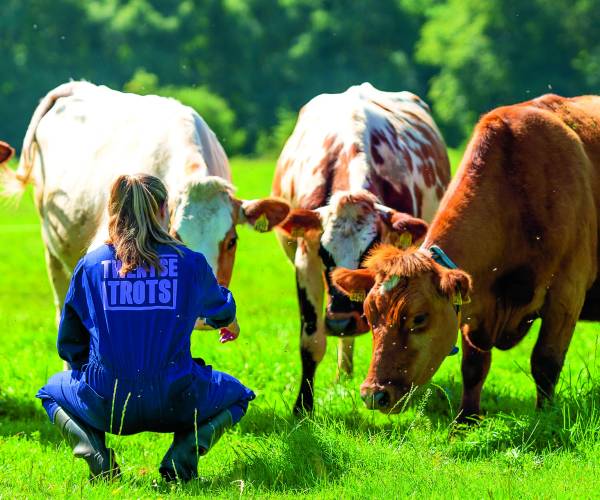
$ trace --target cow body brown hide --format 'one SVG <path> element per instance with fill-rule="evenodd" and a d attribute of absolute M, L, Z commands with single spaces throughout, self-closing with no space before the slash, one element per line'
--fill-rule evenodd
<path fill-rule="evenodd" d="M 599 252 L 598 248 L 600 201 L 600 97 L 584 96 L 569 99 L 547 94 L 532 101 L 496 109 L 483 117 L 476 128 L 456 176 L 451 183 L 421 247 L 412 254 L 381 256 L 380 262 L 372 263 L 371 269 L 407 269 L 411 262 L 421 262 L 424 254 L 429 261 L 412 267 L 412 275 L 399 271 L 395 279 L 402 282 L 403 288 L 392 302 L 385 303 L 375 292 L 378 283 L 390 279 L 384 272 L 378 277 L 372 272 L 373 287 L 366 300 L 373 309 L 377 301 L 380 307 L 371 319 L 373 329 L 380 328 L 388 310 L 396 308 L 403 319 L 409 324 L 417 313 L 425 322 L 418 335 L 409 335 L 404 348 L 414 353 L 400 365 L 401 353 L 393 356 L 386 347 L 387 332 L 374 340 L 374 355 L 367 379 L 363 385 L 363 395 L 385 402 L 379 408 L 387 410 L 396 404 L 403 390 L 387 390 L 387 384 L 404 388 L 428 382 L 443 358 L 433 362 L 436 346 L 450 347 L 456 335 L 456 315 L 450 314 L 457 296 L 445 295 L 436 286 L 449 271 L 433 262 L 430 250 L 435 244 L 472 278 L 471 302 L 464 305 L 462 315 L 463 379 L 462 418 L 479 414 L 481 389 L 490 367 L 492 348 L 510 349 L 524 337 L 536 317 L 542 318 L 541 329 L 531 357 L 531 370 L 537 389 L 537 405 L 541 406 L 553 393 L 578 318 L 600 319 L 598 272 Z M 418 358 L 427 369 L 428 377 L 410 376 Z M 338 281 L 351 282 L 353 275 L 346 272 Z"/>
<path fill-rule="evenodd" d="M 531 366 L 538 393 L 538 407 L 553 393 L 576 322 L 580 315 L 588 291 L 597 279 L 599 258 L 598 249 L 600 202 L 600 97 L 586 96 L 568 99 L 553 95 L 546 95 L 529 102 L 497 109 L 482 118 L 467 149 L 459 172 L 442 203 L 423 246 L 438 245 L 463 269 L 471 274 L 474 286 L 472 303 L 465 306 L 463 332 L 463 375 L 464 387 L 462 409 L 465 416 L 479 413 L 480 392 L 491 361 L 491 348 L 509 349 L 521 341 L 535 317 L 542 317 L 541 330 L 532 355 Z M 588 319 L 599 319 L 600 303 L 587 303 L 585 314 Z"/>

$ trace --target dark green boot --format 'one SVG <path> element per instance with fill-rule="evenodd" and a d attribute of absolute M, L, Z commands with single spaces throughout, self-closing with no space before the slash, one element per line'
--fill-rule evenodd
<path fill-rule="evenodd" d="M 120 470 L 118 465 L 115 460 L 114 450 L 106 448 L 104 433 L 80 423 L 72 418 L 63 410 L 59 408 L 55 414 L 54 419 L 54 423 L 59 429 L 63 436 L 70 445 L 73 451 L 75 457 L 85 459 L 88 464 L 90 471 L 90 479 L 94 479 L 100 477 L 109 479 L 120 475 Z"/>
<path fill-rule="evenodd" d="M 232 427 L 232 416 L 229 410 L 223 410 L 209 421 L 198 428 L 197 433 L 193 430 L 185 433 L 175 433 L 173 442 L 163 459 L 159 468 L 159 472 L 165 481 L 179 480 L 184 482 L 198 477 L 197 469 L 199 456 L 206 454 L 216 443 L 228 428 Z"/>

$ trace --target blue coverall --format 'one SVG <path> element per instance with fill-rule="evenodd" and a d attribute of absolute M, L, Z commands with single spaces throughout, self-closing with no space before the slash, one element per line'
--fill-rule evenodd
<path fill-rule="evenodd" d="M 229 409 L 235 425 L 242 417 L 255 394 L 231 376 L 194 361 L 190 351 L 190 337 L 197 318 L 205 318 L 205 322 L 215 328 L 224 327 L 234 321 L 236 308 L 231 292 L 218 284 L 204 256 L 180 245 L 181 256 L 171 247 L 162 244 L 156 248 L 160 256 L 162 272 L 140 268 L 120 278 L 121 261 L 117 261 L 113 245 L 104 245 L 82 257 L 75 268 L 62 312 L 57 341 L 59 355 L 73 368 L 53 375 L 37 393 L 52 422 L 58 407 L 87 424 L 102 431 L 125 435 L 143 431 L 172 432 L 190 430 L 225 409 Z"/>

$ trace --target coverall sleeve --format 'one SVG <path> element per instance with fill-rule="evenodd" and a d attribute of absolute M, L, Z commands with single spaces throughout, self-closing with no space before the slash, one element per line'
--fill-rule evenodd
<path fill-rule="evenodd" d="M 205 258 L 201 255 L 199 260 L 198 273 L 198 317 L 204 318 L 206 324 L 216 329 L 227 326 L 236 318 L 236 305 L 232 294 L 228 289 L 219 285 L 211 268 L 208 264 Z"/>
<path fill-rule="evenodd" d="M 90 343 L 90 335 L 88 329 L 84 326 L 83 321 L 87 312 L 86 296 L 83 286 L 84 271 L 82 258 L 77 265 L 74 270 L 61 315 L 58 332 L 57 347 L 59 355 L 62 359 L 68 362 L 72 369 L 76 369 L 81 370 L 83 366 L 88 363 Z"/>

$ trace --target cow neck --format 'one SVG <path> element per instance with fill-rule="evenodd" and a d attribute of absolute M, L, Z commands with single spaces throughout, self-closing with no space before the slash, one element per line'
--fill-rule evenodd
<path fill-rule="evenodd" d="M 464 246 L 470 246 L 469 241 L 473 241 L 468 236 L 461 234 L 462 231 L 453 232 L 451 227 L 445 227 L 444 233 L 437 233 L 434 226 L 432 225 L 421 247 L 430 252 L 437 263 L 449 269 L 459 269 L 471 272 L 469 265 L 473 261 L 469 258 L 468 249 Z M 440 250 L 431 253 L 432 247 Z"/>
<path fill-rule="evenodd" d="M 428 231 L 421 247 L 427 249 L 433 246 L 439 247 L 450 260 L 460 269 L 467 272 L 475 279 L 483 278 L 491 260 L 496 257 L 497 247 L 496 237 L 498 221 L 498 214 L 494 212 L 495 204 L 487 197 L 479 196 L 475 193 L 484 191 L 489 192 L 486 185 L 487 179 L 473 175 L 470 168 L 465 168 L 458 174 L 460 178 L 454 180 L 450 187 L 451 192 L 447 193 Z"/>
<path fill-rule="evenodd" d="M 473 286 L 471 303 L 464 305 L 462 313 L 466 318 L 469 326 L 468 333 L 480 332 L 479 336 L 492 336 L 498 322 L 497 302 L 491 293 L 493 281 L 498 277 L 498 271 L 512 267 L 512 261 L 520 254 L 515 247 L 516 242 L 505 235 L 511 234 L 511 225 L 515 221 L 506 213 L 510 211 L 510 199 L 502 199 L 498 192 L 496 163 L 490 160 L 484 169 L 472 163 L 463 164 L 451 184 L 426 235 L 422 248 L 427 249 L 434 245 L 439 247 L 458 268 L 471 276 Z M 482 341 L 475 344 L 484 351 Z M 501 211 L 506 204 L 507 210 Z M 465 156 L 469 157 L 468 151 Z"/>

